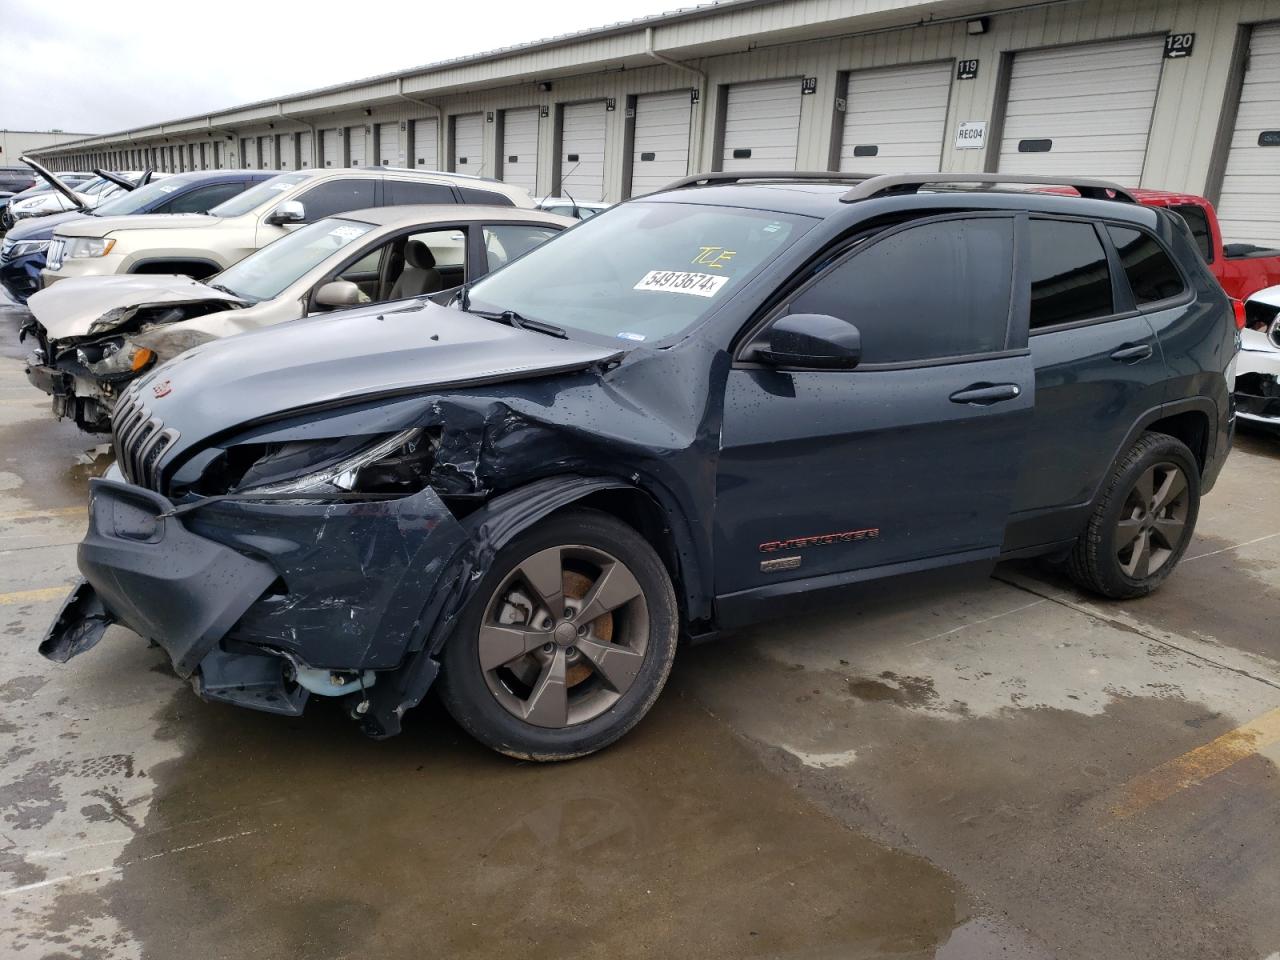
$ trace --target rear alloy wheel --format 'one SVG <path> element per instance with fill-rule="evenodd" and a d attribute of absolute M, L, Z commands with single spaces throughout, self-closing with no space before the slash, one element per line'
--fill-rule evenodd
<path fill-rule="evenodd" d="M 584 510 L 558 516 L 531 530 L 500 551 L 444 652 L 441 697 L 453 716 L 477 739 L 508 755 L 541 760 L 567 759 L 600 749 L 623 735 L 648 711 L 666 680 L 676 647 L 676 604 L 670 580 L 657 554 L 633 529 L 605 514 Z"/>
<path fill-rule="evenodd" d="M 1185 551 L 1193 533 L 1198 512 L 1200 483 L 1198 465 L 1190 450 L 1176 438 L 1154 433 L 1143 436 L 1114 467 L 1110 481 L 1071 557 L 1067 569 L 1077 584 L 1111 598 L 1124 599 L 1148 594 L 1169 575 Z"/>

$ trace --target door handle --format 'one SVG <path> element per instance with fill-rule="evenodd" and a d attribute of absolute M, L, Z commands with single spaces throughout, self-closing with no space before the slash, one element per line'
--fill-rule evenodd
<path fill-rule="evenodd" d="M 1136 363 L 1149 358 L 1153 355 L 1153 346 L 1149 343 L 1143 343 L 1120 348 L 1110 353 L 1110 358 L 1117 361 L 1129 363 Z"/>
<path fill-rule="evenodd" d="M 949 399 L 953 402 L 986 406 L 1000 402 L 1014 399 L 1020 396 L 1021 390 L 1019 386 L 1011 383 L 998 384 L 978 383 L 951 394 Z"/>

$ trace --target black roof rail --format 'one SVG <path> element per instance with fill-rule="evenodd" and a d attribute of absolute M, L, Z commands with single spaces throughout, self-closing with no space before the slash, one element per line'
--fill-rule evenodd
<path fill-rule="evenodd" d="M 1113 182 L 1097 179 L 1066 176 L 1053 176 L 1021 174 L 975 173 L 881 174 L 865 179 L 842 196 L 840 201 L 849 203 L 884 195 L 918 192 L 921 187 L 936 184 L 982 184 L 988 187 L 1004 184 L 1023 184 L 1065 186 L 1075 189 L 1082 197 L 1133 203 L 1138 202 L 1129 190 Z"/>
<path fill-rule="evenodd" d="M 735 183 L 745 180 L 786 181 L 851 182 L 863 181 L 876 176 L 872 174 L 832 171 L 773 171 L 765 170 L 759 171 L 751 170 L 731 172 L 718 171 L 691 175 L 678 179 L 664 186 L 661 190 L 673 190 L 692 186 Z"/>

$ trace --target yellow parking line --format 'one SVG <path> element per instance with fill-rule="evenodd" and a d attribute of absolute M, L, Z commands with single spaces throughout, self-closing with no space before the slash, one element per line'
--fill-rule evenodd
<path fill-rule="evenodd" d="M 9 513 L 0 513 L 0 521 L 13 520 L 21 520 L 41 518 L 66 516 L 71 517 L 84 515 L 87 509 L 85 505 L 80 506 L 24 511 Z"/>
<path fill-rule="evenodd" d="M 1280 708 L 1262 715 L 1206 744 L 1130 780 L 1122 789 L 1122 798 L 1111 810 L 1117 818 L 1128 818 L 1172 796 L 1182 790 L 1200 783 L 1264 748 L 1280 741 Z"/>
<path fill-rule="evenodd" d="M 69 589 L 68 585 L 42 588 L 0 594 L 0 605 L 13 605 L 27 603 L 35 603 L 63 599 L 67 594 Z"/>

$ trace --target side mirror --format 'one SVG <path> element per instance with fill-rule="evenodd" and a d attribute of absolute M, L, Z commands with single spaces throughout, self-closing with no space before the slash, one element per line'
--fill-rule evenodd
<path fill-rule="evenodd" d="M 340 308 L 356 305 L 359 301 L 360 291 L 356 284 L 349 281 L 329 281 L 317 290 L 315 297 L 316 304 L 320 306 Z"/>
<path fill-rule="evenodd" d="M 301 201 L 291 200 L 286 200 L 277 205 L 266 218 L 266 223 L 273 225 L 283 225 L 295 223 L 302 223 L 305 219 L 305 209 Z"/>
<path fill-rule="evenodd" d="M 832 316 L 819 314 L 790 314 L 779 319 L 760 335 L 754 343 L 751 358 L 775 366 L 839 370 L 853 368 L 858 364 L 861 355 L 860 332 L 852 323 Z"/>

